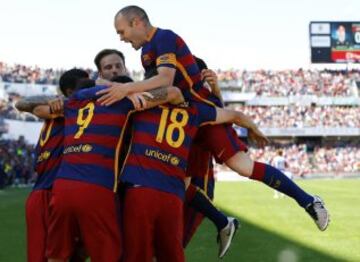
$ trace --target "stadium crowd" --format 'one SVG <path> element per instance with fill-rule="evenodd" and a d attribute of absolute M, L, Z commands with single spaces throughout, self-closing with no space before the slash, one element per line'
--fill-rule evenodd
<path fill-rule="evenodd" d="M 238 88 L 243 92 L 255 92 L 260 96 L 315 95 L 342 96 L 352 95 L 349 87 L 352 81 L 360 81 L 360 71 L 339 72 L 308 70 L 298 70 L 272 71 L 257 70 L 259 71 L 217 70 L 219 81 L 229 87 Z M 276 154 L 277 150 L 282 149 L 289 166 L 289 171 L 298 176 L 303 176 L 309 173 L 335 172 L 353 172 L 360 171 L 360 143 L 343 143 L 345 144 L 312 145 L 312 150 L 309 150 L 309 144 L 274 145 L 261 149 L 250 149 L 250 153 L 254 159 L 270 163 Z M 249 115 L 258 126 L 279 128 L 290 127 L 353 127 L 360 128 L 360 107 L 318 106 L 247 106 L 231 103 L 230 107 Z M 33 172 L 32 163 L 34 159 L 33 146 L 26 143 L 24 138 L 13 141 L 9 140 L 0 140 L 0 187 L 6 185 L 13 185 L 28 184 L 33 182 Z M 36 66 L 12 65 L 0 62 L 0 81 L 15 83 L 58 84 L 59 77 L 65 70 L 43 69 Z M 7 99 L 0 99 L 0 118 L 4 118 L 38 122 L 37 118 L 27 113 L 21 113 L 15 109 L 14 105 L 19 98 L 18 94 L 8 94 Z M 143 71 L 133 71 L 129 73 L 135 80 L 142 80 Z M 96 77 L 96 72 L 90 69 L 88 71 L 92 77 Z"/>
<path fill-rule="evenodd" d="M 259 96 L 276 96 L 305 95 L 328 96 L 350 96 L 352 95 L 350 87 L 353 81 L 360 81 L 360 75 L 359 71 L 331 71 L 327 70 L 323 71 L 313 70 L 300 70 L 286 70 L 282 71 L 264 70 L 251 71 L 231 70 L 226 71 L 218 70 L 217 73 L 220 81 L 224 87 L 239 88 L 243 92 L 255 92 Z"/>
<path fill-rule="evenodd" d="M 0 189 L 7 185 L 20 186 L 29 185 L 33 182 L 34 178 L 33 163 L 34 165 L 34 146 L 29 144 L 25 141 L 23 137 L 21 137 L 17 140 L 6 140 L 0 139 Z"/>
<path fill-rule="evenodd" d="M 35 66 L 29 66 L 18 64 L 11 65 L 0 61 L 0 81 L 11 83 L 21 83 L 44 84 L 57 85 L 59 81 L 60 76 L 65 72 L 65 69 L 56 69 L 50 68 L 46 69 Z M 141 80 L 143 76 L 143 71 L 139 70 L 138 72 L 134 70 L 128 73 L 135 80 Z M 85 69 L 93 79 L 97 77 L 97 72 L 91 69 Z"/>
<path fill-rule="evenodd" d="M 228 107 L 235 109 L 244 113 L 252 118 L 256 124 L 262 127 L 272 127 L 276 128 L 295 127 L 318 127 L 322 126 L 331 127 L 353 127 L 360 128 L 360 107 L 321 106 L 249 106 L 245 106 L 232 104 Z"/>
<path fill-rule="evenodd" d="M 239 89 L 243 92 L 255 92 L 259 96 L 278 96 L 301 95 L 334 96 L 348 96 L 352 95 L 350 86 L 353 81 L 360 81 L 360 71 L 336 71 L 326 70 L 322 71 L 314 70 L 305 70 L 301 69 L 295 70 L 285 70 L 281 71 L 265 70 L 248 71 L 231 69 L 232 70 L 217 70 L 218 79 L 223 86 Z M 4 82 L 17 83 L 24 83 L 47 84 L 57 85 L 60 76 L 64 71 L 64 69 L 44 69 L 37 66 L 28 66 L 19 64 L 11 65 L 0 61 L 0 77 Z M 143 76 L 143 71 L 136 71 L 134 70 L 128 73 L 134 80 L 141 80 Z M 91 69 L 86 69 L 91 77 L 96 77 L 97 72 Z"/>
<path fill-rule="evenodd" d="M 262 149 L 254 148 L 250 148 L 249 152 L 252 158 L 262 162 L 271 164 L 274 158 L 277 154 L 278 150 L 282 150 L 288 165 L 287 170 L 296 176 L 305 176 L 309 174 L 320 173 L 347 173 L 360 171 L 360 141 L 355 142 L 345 142 L 329 143 L 322 145 L 313 143 L 285 145 L 277 144 L 273 144 Z M 16 186 L 29 185 L 34 181 L 33 160 L 34 162 L 34 146 L 29 144 L 22 138 L 15 140 L 0 140 L 0 187 L 7 185 L 12 185 Z M 226 170 L 225 166 L 216 168 L 219 170 Z"/>
<path fill-rule="evenodd" d="M 324 145 L 310 144 L 312 143 L 294 145 L 280 146 L 279 145 L 267 147 L 263 149 L 250 149 L 250 155 L 261 161 L 269 163 L 273 160 L 276 155 L 278 150 L 281 149 L 288 164 L 288 170 L 297 176 L 303 176 L 310 173 L 321 173 L 360 172 L 360 143 L 359 142 L 345 143 L 346 142 L 328 144 Z"/>

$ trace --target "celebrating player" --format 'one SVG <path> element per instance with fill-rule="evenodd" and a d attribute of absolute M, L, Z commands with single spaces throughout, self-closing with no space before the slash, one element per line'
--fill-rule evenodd
<path fill-rule="evenodd" d="M 98 101 L 105 105 L 109 105 L 131 93 L 150 90 L 159 86 L 165 86 L 174 85 L 180 88 L 186 100 L 198 100 L 211 104 L 219 104 L 219 99 L 212 95 L 210 91 L 203 86 L 199 70 L 191 53 L 183 39 L 170 30 L 165 30 L 152 26 L 146 13 L 142 8 L 135 6 L 127 6 L 118 11 L 115 17 L 115 28 L 122 41 L 129 43 L 137 50 L 141 48 L 142 53 L 141 57 L 143 66 L 146 71 L 156 68 L 159 74 L 144 81 L 122 85 L 109 82 L 110 88 L 99 92 L 103 95 Z M 329 215 L 320 197 L 309 195 L 279 170 L 269 165 L 252 160 L 247 153 L 247 148 L 237 137 L 236 133 L 231 126 L 207 126 L 206 135 L 203 142 L 205 148 L 213 153 L 219 161 L 224 163 L 239 174 L 261 182 L 287 195 L 297 201 L 299 205 L 305 209 L 314 221 L 319 229 L 323 231 L 327 228 L 329 221 Z M 250 139 L 253 135 L 250 129 L 249 135 Z"/>
<path fill-rule="evenodd" d="M 27 239 L 27 261 L 32 262 L 47 261 L 45 254 L 47 237 L 47 232 L 49 216 L 49 206 L 52 186 L 62 158 L 64 134 L 64 117 L 55 114 L 51 114 L 48 103 L 53 97 L 38 96 L 34 97 L 25 98 L 17 102 L 16 107 L 18 110 L 32 113 L 37 116 L 45 119 L 35 151 L 36 157 L 35 169 L 37 176 L 33 190 L 28 197 L 25 207 L 26 211 Z M 64 96 L 69 97 L 72 93 L 76 86 L 77 81 L 81 79 L 87 79 L 89 76 L 84 70 L 72 69 L 64 73 L 60 78 L 59 84 L 60 89 Z M 79 252 L 76 252 L 71 261 L 86 261 L 81 257 Z"/>
<path fill-rule="evenodd" d="M 66 261 L 74 250 L 76 236 L 80 235 L 86 249 L 92 261 L 119 261 L 121 256 L 121 242 L 117 211 L 119 207 L 116 193 L 119 169 L 118 160 L 122 140 L 123 128 L 127 121 L 129 114 L 135 110 L 133 102 L 127 98 L 120 101 L 109 107 L 102 106 L 95 101 L 95 92 L 105 87 L 97 86 L 92 88 L 79 90 L 64 104 L 65 126 L 65 132 L 63 158 L 54 185 L 51 198 L 48 236 L 47 255 L 51 261 Z M 182 96 L 175 86 L 151 91 L 150 96 L 143 97 L 146 101 L 142 109 L 178 99 Z M 121 76 L 122 81 L 131 79 Z"/>

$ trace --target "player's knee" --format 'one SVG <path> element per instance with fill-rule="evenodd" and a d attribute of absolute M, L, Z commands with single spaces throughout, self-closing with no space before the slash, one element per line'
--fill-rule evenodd
<path fill-rule="evenodd" d="M 226 165 L 234 171 L 238 173 L 238 174 L 242 176 L 249 177 L 252 175 L 254 164 L 254 162 L 247 153 L 241 151 L 237 153 L 225 162 Z"/>

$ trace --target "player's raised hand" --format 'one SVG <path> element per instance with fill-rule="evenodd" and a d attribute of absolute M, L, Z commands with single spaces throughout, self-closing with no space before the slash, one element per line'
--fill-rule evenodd
<path fill-rule="evenodd" d="M 109 87 L 110 88 L 103 89 L 95 94 L 101 97 L 97 100 L 102 105 L 108 106 L 118 101 L 119 101 L 125 97 L 130 93 L 130 91 L 126 84 L 117 83 L 113 82 L 110 82 Z"/>
<path fill-rule="evenodd" d="M 56 115 L 61 115 L 63 114 L 63 110 L 64 106 L 63 99 L 59 97 L 48 101 L 48 105 L 50 106 L 50 113 Z"/>
<path fill-rule="evenodd" d="M 215 72 L 209 69 L 205 69 L 201 71 L 201 78 L 202 80 L 207 82 L 211 87 L 213 89 L 216 85 L 217 87 L 217 83 L 218 79 L 217 76 Z"/>
<path fill-rule="evenodd" d="M 269 139 L 256 127 L 253 128 L 249 129 L 248 130 L 248 135 L 251 141 L 253 141 L 257 146 L 262 148 L 263 147 L 270 143 Z"/>

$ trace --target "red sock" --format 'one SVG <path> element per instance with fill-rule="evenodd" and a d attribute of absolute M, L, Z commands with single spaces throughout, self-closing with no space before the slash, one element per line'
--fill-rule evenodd
<path fill-rule="evenodd" d="M 264 163 L 256 162 L 254 162 L 254 166 L 252 174 L 249 178 L 254 180 L 263 181 L 265 174 L 265 167 L 266 167 Z"/>

